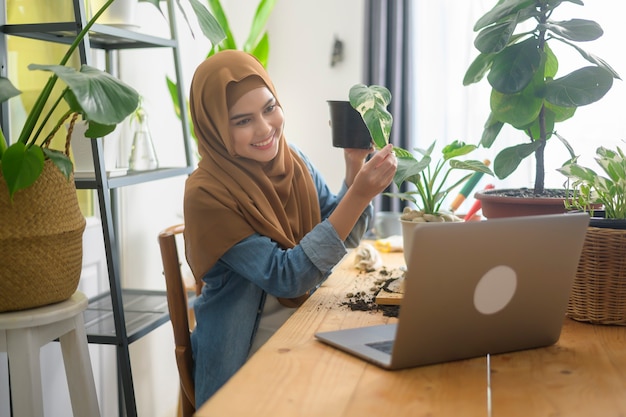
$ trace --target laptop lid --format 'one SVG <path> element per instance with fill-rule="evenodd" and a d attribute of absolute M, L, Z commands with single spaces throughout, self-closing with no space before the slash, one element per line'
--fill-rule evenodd
<path fill-rule="evenodd" d="M 585 213 L 495 219 L 481 222 L 423 224 L 413 230 L 413 244 L 405 280 L 405 291 L 397 324 L 317 333 L 316 338 L 386 368 L 397 369 L 518 350 L 551 345 L 559 338 L 589 219 Z M 381 351 L 384 340 L 394 340 L 390 355 Z"/>

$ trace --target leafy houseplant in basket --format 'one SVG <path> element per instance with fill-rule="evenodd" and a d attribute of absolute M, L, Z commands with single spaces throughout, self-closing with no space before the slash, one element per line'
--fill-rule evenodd
<path fill-rule="evenodd" d="M 99 16 L 114 0 L 109 0 L 94 16 L 77 36 L 59 65 L 30 65 L 28 69 L 47 71 L 53 73 L 41 91 L 21 130 L 11 145 L 7 146 L 5 132 L 0 131 L 0 264 L 0 311 L 18 310 L 48 304 L 69 298 L 77 287 L 82 264 L 82 234 L 86 221 L 80 212 L 73 179 L 73 165 L 69 157 L 69 140 L 75 123 L 80 117 L 89 125 L 85 135 L 91 138 L 102 137 L 109 133 L 137 107 L 139 95 L 135 90 L 103 71 L 84 65 L 78 70 L 65 66 L 71 55 Z M 60 150 L 50 148 L 49 141 L 65 123 L 69 123 L 66 147 Z M 0 77 L 0 101 L 4 102 L 20 93 L 7 78 Z M 49 120 L 55 108 L 66 108 L 58 121 Z M 54 87 L 59 79 L 66 84 L 57 97 Z"/>
<path fill-rule="evenodd" d="M 427 150 L 415 148 L 416 152 L 423 156 L 417 160 L 414 155 L 406 149 L 394 147 L 394 151 L 398 160 L 398 167 L 393 181 L 400 190 L 404 183 L 411 184 L 414 189 L 398 193 L 386 193 L 386 195 L 414 203 L 415 208 L 406 207 L 401 218 L 404 237 L 409 235 L 405 230 L 423 222 L 461 221 L 458 217 L 441 209 L 442 204 L 450 192 L 469 180 L 473 172 L 478 172 L 494 175 L 484 162 L 476 160 L 462 160 L 456 159 L 474 151 L 477 146 L 455 141 L 442 149 L 442 157 L 433 165 L 432 155 L 436 142 L 432 143 Z M 350 89 L 350 103 L 361 114 L 377 148 L 383 148 L 388 142 L 393 119 L 386 108 L 391 99 L 391 94 L 385 87 L 357 84 Z M 456 170 L 473 171 L 449 183 L 450 174 Z M 405 254 L 410 251 L 405 240 Z"/>
<path fill-rule="evenodd" d="M 568 203 L 570 208 L 587 211 L 591 216 L 568 307 L 568 315 L 575 320 L 604 324 L 615 324 L 626 325 L 626 258 L 623 251 L 626 246 L 626 156 L 618 146 L 615 151 L 600 146 L 596 152 L 596 161 L 607 176 L 602 176 L 592 169 L 579 165 L 575 158 L 557 170 L 567 176 L 572 183 L 568 188 Z M 594 209 L 598 205 L 602 207 L 599 211 Z"/>
<path fill-rule="evenodd" d="M 575 19 L 560 21 L 553 20 L 562 5 L 569 4 L 584 5 L 581 0 L 501 0 L 475 23 L 474 30 L 478 32 L 474 44 L 480 53 L 467 70 L 463 81 L 464 86 L 481 81 L 485 75 L 492 89 L 490 100 L 491 113 L 485 125 L 480 144 L 486 148 L 492 147 L 504 124 L 525 132 L 527 138 L 522 143 L 502 150 L 494 160 L 493 168 L 496 176 L 502 180 L 516 170 L 522 160 L 534 154 L 536 163 L 535 182 L 533 191 L 509 190 L 510 197 L 506 204 L 517 210 L 514 215 L 523 214 L 521 205 L 539 197 L 552 196 L 554 190 L 545 190 L 544 181 L 545 175 L 544 156 L 547 142 L 553 135 L 560 138 L 573 156 L 569 143 L 555 133 L 555 124 L 573 117 L 577 108 L 600 100 L 612 88 L 613 80 L 620 77 L 605 61 L 583 50 L 576 43 L 592 41 L 602 36 L 603 32 L 599 24 L 591 20 Z M 557 45 L 573 48 L 590 64 L 557 78 L 559 62 L 553 48 Z M 565 211 L 562 192 L 554 201 L 554 208 L 549 204 L 550 200 L 540 200 L 542 205 L 527 214 Z M 488 217 L 500 217 L 492 209 L 492 197 L 485 193 L 477 193 L 477 198 L 482 199 L 483 213 Z M 536 24 L 534 28 L 525 28 L 532 20 Z M 492 190 L 493 194 L 501 194 L 503 190 Z"/>

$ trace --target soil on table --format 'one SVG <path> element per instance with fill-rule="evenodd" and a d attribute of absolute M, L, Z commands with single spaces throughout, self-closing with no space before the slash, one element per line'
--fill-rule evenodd
<path fill-rule="evenodd" d="M 361 291 L 349 292 L 346 295 L 346 300 L 341 302 L 341 305 L 349 308 L 354 311 L 359 311 L 382 312 L 384 316 L 391 317 L 399 317 L 400 306 L 396 305 L 380 305 L 375 302 L 376 297 L 381 290 L 387 290 L 391 284 L 403 275 L 404 271 L 398 268 L 390 270 L 384 267 L 373 271 L 364 271 L 360 274 L 369 281 L 374 281 L 368 291 L 362 290 Z"/>

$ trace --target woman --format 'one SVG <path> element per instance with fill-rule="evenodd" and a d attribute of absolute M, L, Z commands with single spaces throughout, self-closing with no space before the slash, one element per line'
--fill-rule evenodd
<path fill-rule="evenodd" d="M 308 293 L 323 282 L 346 253 L 346 247 L 355 247 L 369 226 L 372 211 L 370 201 L 389 185 L 396 170 L 397 161 L 389 145 L 364 162 L 371 150 L 345 149 L 346 173 L 345 184 L 338 196 L 331 193 L 322 177 L 302 153 L 288 144 L 283 135 L 284 117 L 269 75 L 253 56 L 241 51 L 227 50 L 210 57 L 197 68 L 191 84 L 190 107 L 201 160 L 186 183 L 184 204 L 186 256 L 197 282 L 204 283 L 201 294 L 195 303 L 196 327 L 192 335 L 195 365 L 196 404 L 200 406 L 239 369 L 253 350 L 271 335 Z"/>

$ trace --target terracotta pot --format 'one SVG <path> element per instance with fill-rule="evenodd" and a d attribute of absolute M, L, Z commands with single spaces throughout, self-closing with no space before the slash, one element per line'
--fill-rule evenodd
<path fill-rule="evenodd" d="M 330 120 L 330 124 L 332 132 L 332 142 L 334 147 L 343 148 L 349 148 L 370 149 L 372 142 L 371 136 L 360 114 L 351 105 L 349 101 L 335 101 L 329 100 Z"/>
<path fill-rule="evenodd" d="M 481 202 L 482 212 L 483 216 L 487 218 L 495 218 L 525 216 L 551 214 L 565 213 L 567 210 L 564 203 L 565 198 L 553 197 L 520 197 L 501 195 L 497 194 L 507 191 L 515 191 L 513 190 L 499 190 L 496 189 L 480 191 L 475 193 L 474 197 Z"/>

